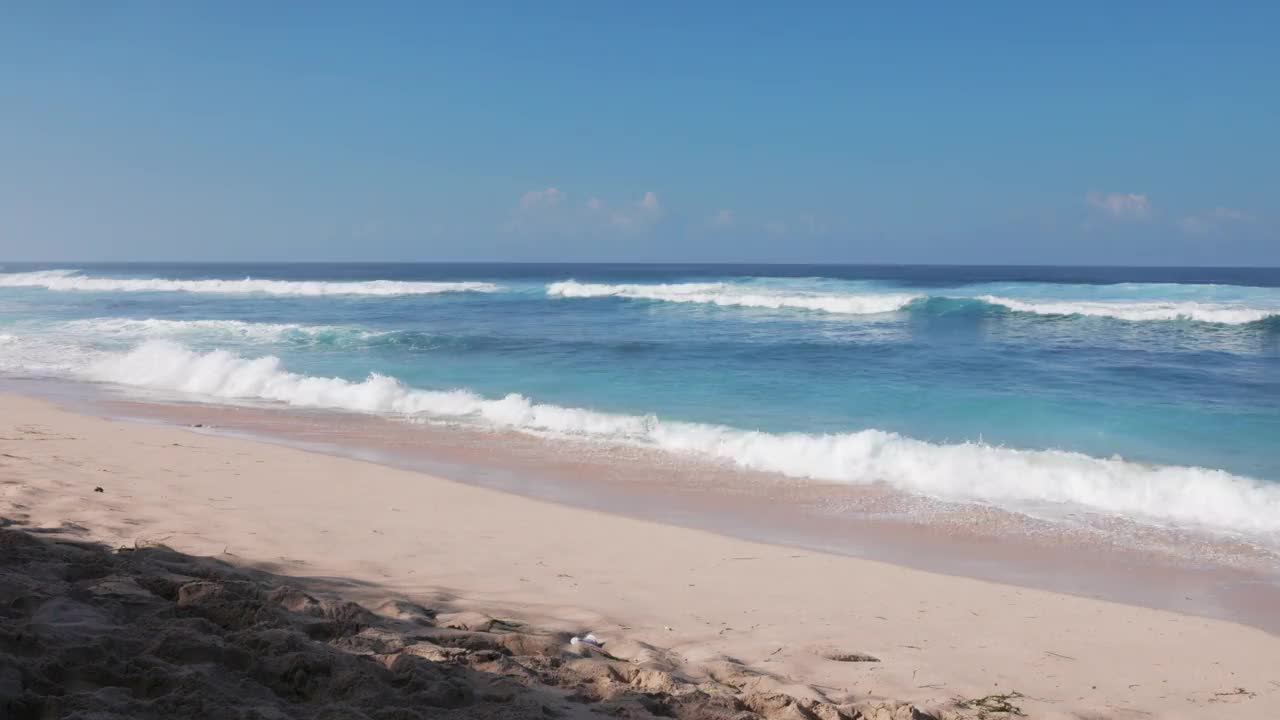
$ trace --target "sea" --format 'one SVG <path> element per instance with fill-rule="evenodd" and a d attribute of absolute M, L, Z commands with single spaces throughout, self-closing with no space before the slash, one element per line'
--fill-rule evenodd
<path fill-rule="evenodd" d="M 46 381 L 135 399 L 381 417 L 426 446 L 433 428 L 473 429 L 535 439 L 546 448 L 597 448 L 600 457 L 633 453 L 697 462 L 820 495 L 858 488 L 1055 523 L 1090 519 L 1222 539 L 1272 552 L 1280 548 L 1280 269 L 918 266 L 597 264 L 0 264 L 0 377 Z"/>

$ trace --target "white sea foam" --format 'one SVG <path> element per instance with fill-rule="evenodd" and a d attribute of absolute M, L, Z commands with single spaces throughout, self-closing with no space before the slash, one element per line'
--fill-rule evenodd
<path fill-rule="evenodd" d="M 778 309 L 789 308 L 824 311 L 829 313 L 862 315 L 889 313 L 906 309 L 915 302 L 931 296 L 899 292 L 838 292 L 729 283 L 625 284 L 584 283 L 570 280 L 547 285 L 546 292 L 548 296 L 566 298 L 589 298 L 612 297 L 669 302 Z M 972 299 L 1018 312 L 1046 315 L 1107 317 L 1129 321 L 1169 321 L 1184 320 L 1233 325 L 1252 323 L 1280 314 L 1280 308 L 1251 303 L 1200 301 L 1184 299 L 1128 301 L 1120 300 L 1033 299 L 991 294 L 969 297 L 949 294 L 936 297 L 959 300 Z"/>
<path fill-rule="evenodd" d="M 253 342 L 271 342 L 295 338 L 314 339 L 343 335 L 365 340 L 384 333 L 339 326 L 248 322 L 235 320 L 207 319 L 202 320 L 138 319 L 104 317 L 63 322 L 59 327 L 63 331 L 75 334 L 132 338 L 199 336 L 211 336 Z"/>
<path fill-rule="evenodd" d="M 32 377 L 63 377 L 78 372 L 104 355 L 100 352 L 61 338 L 8 334 L 0 334 L 0 373 Z"/>
<path fill-rule="evenodd" d="M 1280 486 L 1205 468 L 1148 465 L 1069 452 L 1017 450 L 978 443 L 939 445 L 876 430 L 836 434 L 773 434 L 713 425 L 659 420 L 653 416 L 620 415 L 537 403 L 517 394 L 491 400 L 466 390 L 432 391 L 411 388 L 391 377 L 375 374 L 360 382 L 303 375 L 284 370 L 276 357 L 245 358 L 223 351 L 200 354 L 167 341 L 151 341 L 130 352 L 99 359 L 80 372 L 80 377 L 134 386 L 188 392 L 214 398 L 270 400 L 301 407 L 341 409 L 449 421 L 467 421 L 530 432 L 636 444 L 801 478 L 860 484 L 883 482 L 900 489 L 948 501 L 989 503 L 1007 507 L 1059 505 L 1163 523 L 1170 522 L 1236 532 L 1280 534 Z"/>
<path fill-rule="evenodd" d="M 58 291 L 120 292 L 177 292 L 235 294 L 258 294 L 288 296 L 390 296 L 470 292 L 492 292 L 498 289 L 495 284 L 483 282 L 429 282 L 378 280 L 364 281 L 293 281 L 246 278 L 237 280 L 221 279 L 110 278 L 85 276 L 74 270 L 51 270 L 33 272 L 0 274 L 0 287 L 37 287 Z"/>
<path fill-rule="evenodd" d="M 990 295 L 984 295 L 976 298 L 984 302 L 1004 307 L 1014 311 L 1046 315 L 1067 316 L 1077 315 L 1114 318 L 1130 321 L 1164 321 L 1187 320 L 1211 323 L 1237 325 L 1255 322 L 1274 316 L 1280 316 L 1280 308 L 1262 308 L 1236 304 L 1199 302 L 1193 301 L 1154 301 L 1132 302 L 1110 301 L 1032 300 Z"/>
<path fill-rule="evenodd" d="M 921 296 L 906 293 L 862 294 L 843 294 L 773 288 L 753 287 L 728 283 L 628 284 L 601 284 L 585 283 L 569 280 L 548 285 L 546 291 L 549 296 L 571 298 L 613 297 L 683 303 L 691 303 L 775 309 L 789 308 L 822 311 L 839 314 L 882 314 L 900 310 Z"/>

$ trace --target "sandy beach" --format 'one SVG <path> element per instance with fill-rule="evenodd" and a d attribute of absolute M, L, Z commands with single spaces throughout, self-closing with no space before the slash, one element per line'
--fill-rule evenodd
<path fill-rule="evenodd" d="M 34 3 L 6 4 L 0 32 L 0 480 L 0 720 L 1280 720 L 1280 168 L 1278 3 L 932 4 L 868 3 Z"/>
<path fill-rule="evenodd" d="M 279 628 L 308 627 L 297 617 L 328 618 L 380 613 L 323 636 L 324 648 L 361 673 L 368 662 L 392 669 L 410 654 L 462 695 L 435 704 L 459 717 L 606 712 L 624 716 L 751 717 L 981 717 L 1106 718 L 1273 718 L 1280 714 L 1280 639 L 1262 630 L 1217 620 L 927 572 L 866 560 L 773 546 L 530 499 L 414 472 L 185 428 L 107 420 L 62 410 L 42 399 L 0 396 L 0 514 L 6 525 L 0 645 L 0 703 L 30 710 L 40 689 L 36 663 L 20 648 L 23 633 L 62 643 L 74 624 L 91 633 L 125 633 L 109 623 L 96 630 L 83 609 L 97 598 L 140 593 L 130 602 L 175 605 L 163 615 L 176 624 L 192 613 L 208 619 L 231 587 L 252 587 L 276 609 L 253 617 Z M 65 687 L 125 716 L 138 712 L 139 697 L 81 677 Z M 40 573 L 76 565 L 66 554 L 99 552 L 129 591 L 66 570 L 56 583 Z M 304 693 L 292 699 L 308 718 L 339 697 Z M 603 651 L 567 642 L 590 631 L 605 641 Z M 73 551 L 53 539 L 101 545 Z M 150 579 L 169 576 L 167 598 Z M 263 695 L 262 708 L 282 702 L 278 693 Z M 364 701 L 386 705 L 388 696 L 372 693 Z M 271 595 L 283 583 L 302 590 Z M 503 691 L 487 691 L 495 678 L 503 679 Z"/>

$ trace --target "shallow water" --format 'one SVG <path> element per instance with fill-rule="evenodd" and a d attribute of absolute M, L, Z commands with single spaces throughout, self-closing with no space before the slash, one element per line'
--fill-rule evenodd
<path fill-rule="evenodd" d="M 447 265 L 308 265 L 7 266 L 0 270 L 0 373 L 97 383 L 209 402 L 267 402 L 300 408 L 364 412 L 427 422 L 503 429 L 612 448 L 629 447 L 808 481 L 892 490 L 941 502 L 1019 513 L 1040 521 L 1068 523 L 1081 514 L 1160 531 L 1179 528 L 1273 549 L 1280 540 L 1280 270 L 720 266 Z"/>

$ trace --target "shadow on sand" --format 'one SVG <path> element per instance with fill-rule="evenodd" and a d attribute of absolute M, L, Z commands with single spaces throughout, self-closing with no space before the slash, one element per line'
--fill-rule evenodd
<path fill-rule="evenodd" d="M 921 719 L 931 717 L 908 705 L 884 704 L 868 707 L 797 699 L 785 694 L 749 688 L 749 673 L 695 683 L 680 676 L 655 647 L 642 658 L 619 659 L 598 648 L 568 644 L 568 637 L 481 615 L 393 600 L 372 609 L 335 596 L 366 585 L 346 579 L 289 577 L 156 547 L 120 549 L 65 537 L 79 530 L 70 526 L 53 533 L 22 527 L 0 517 L 0 716 L 11 720 L 192 718 L 264 720 L 301 718 L 391 720 L 462 718 L 674 717 L 691 719 L 782 720 Z"/>

